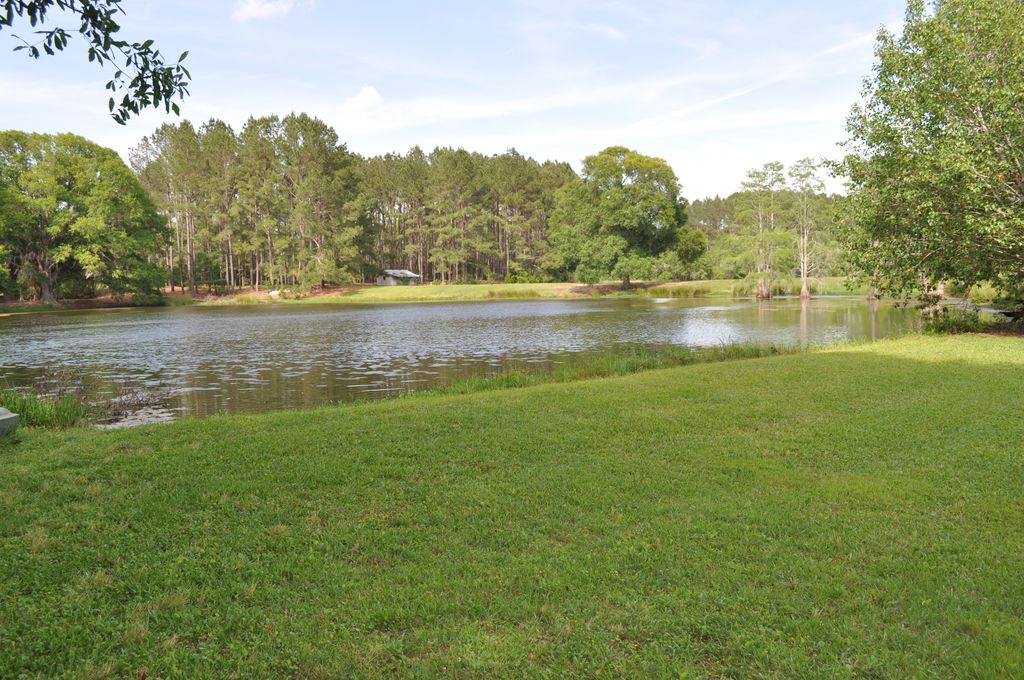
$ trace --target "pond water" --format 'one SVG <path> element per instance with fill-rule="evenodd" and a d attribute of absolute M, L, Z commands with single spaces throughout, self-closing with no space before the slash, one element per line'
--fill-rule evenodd
<path fill-rule="evenodd" d="M 674 344 L 701 348 L 735 342 L 790 344 L 824 344 L 853 339 L 880 338 L 915 330 L 919 312 L 847 297 L 825 297 L 806 302 L 786 298 L 763 303 L 748 300 L 605 299 L 578 301 L 508 301 L 357 306 L 289 304 L 252 306 L 127 309 L 40 313 L 0 318 L 0 385 L 28 386 L 54 370 L 87 373 L 108 390 L 123 387 L 160 391 L 162 407 L 174 414 L 203 415 L 313 406 L 327 402 L 379 397 L 447 384 L 471 376 L 494 374 L 521 367 L 548 368 L 572 353 L 599 351 L 619 343 Z"/>

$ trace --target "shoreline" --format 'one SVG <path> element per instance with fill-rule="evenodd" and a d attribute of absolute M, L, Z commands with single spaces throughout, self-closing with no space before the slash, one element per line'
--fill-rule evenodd
<path fill-rule="evenodd" d="M 369 284 L 336 288 L 310 293 L 284 293 L 278 297 L 271 296 L 269 291 L 241 290 L 228 295 L 191 297 L 179 292 L 163 292 L 163 305 L 135 305 L 129 300 L 115 301 L 108 297 L 59 301 L 59 306 L 11 302 L 0 303 L 0 318 L 15 315 L 63 311 L 188 306 L 235 306 L 281 304 L 328 304 L 349 305 L 405 303 L 499 301 L 504 300 L 583 300 L 617 298 L 723 298 L 742 299 L 750 297 L 747 282 L 737 279 L 723 279 L 680 282 L 638 282 L 624 290 L 619 282 L 605 282 L 597 284 L 561 283 L 499 283 L 419 285 L 386 287 Z M 820 290 L 811 297 L 865 297 L 868 292 L 864 288 L 846 289 L 843 278 L 834 277 L 821 280 Z M 779 293 L 775 298 L 786 299 L 793 296 Z"/>

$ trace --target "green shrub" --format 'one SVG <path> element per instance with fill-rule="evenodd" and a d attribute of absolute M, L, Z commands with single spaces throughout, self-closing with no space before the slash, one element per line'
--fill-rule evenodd
<path fill-rule="evenodd" d="M 990 284 L 980 284 L 973 287 L 969 295 L 969 299 L 976 304 L 991 304 L 997 301 L 1002 296 L 1001 292 Z"/>
<path fill-rule="evenodd" d="M 1003 326 L 1007 322 L 994 319 L 984 318 L 976 311 L 947 308 L 931 313 L 925 312 L 923 328 L 924 332 L 937 335 L 988 332 Z"/>
<path fill-rule="evenodd" d="M 167 298 L 158 292 L 151 293 L 135 293 L 132 297 L 132 304 L 136 306 L 148 306 L 152 307 L 157 306 L 163 306 L 168 304 Z"/>
<path fill-rule="evenodd" d="M 244 305 L 253 304 L 257 304 L 261 301 L 255 296 L 250 294 L 236 295 L 231 301 L 235 304 Z"/>
<path fill-rule="evenodd" d="M 165 302 L 168 306 L 188 306 L 194 304 L 194 299 L 189 295 L 172 295 L 164 298 Z"/>

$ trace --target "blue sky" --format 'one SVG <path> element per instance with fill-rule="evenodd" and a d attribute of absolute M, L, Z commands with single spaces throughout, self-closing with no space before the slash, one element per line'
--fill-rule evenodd
<path fill-rule="evenodd" d="M 130 39 L 152 38 L 170 56 L 189 49 L 188 64 L 195 80 L 181 115 L 197 122 L 218 116 L 240 129 L 248 116 L 306 111 L 331 123 L 350 149 L 365 155 L 447 144 L 493 154 L 513 147 L 534 158 L 566 160 L 578 167 L 581 158 L 610 145 L 625 145 L 670 161 L 690 199 L 734 191 L 749 169 L 768 161 L 837 155 L 846 116 L 871 68 L 873 38 L 880 26 L 899 27 L 905 0 L 800 0 L 715 2 L 698 0 L 538 0 L 403 2 L 335 2 L 328 0 L 124 0 L 123 34 Z M 168 117 L 152 111 L 121 128 L 106 116 L 105 72 L 85 59 L 74 41 L 69 53 L 30 64 L 5 32 L 0 38 L 0 127 L 50 132 L 73 131 L 124 153 Z"/>

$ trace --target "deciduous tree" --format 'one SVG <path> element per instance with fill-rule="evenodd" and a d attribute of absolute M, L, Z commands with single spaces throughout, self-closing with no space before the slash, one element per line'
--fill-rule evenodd
<path fill-rule="evenodd" d="M 929 293 L 947 280 L 967 284 L 990 279 L 1005 290 L 1019 293 L 1024 285 L 1024 14 L 1021 0 L 910 0 L 901 35 L 882 30 L 877 38 L 874 74 L 866 81 L 864 102 L 855 107 L 848 120 L 847 156 L 838 169 L 850 178 L 852 229 L 847 236 L 850 256 L 857 267 L 883 290 L 898 294 Z"/>
<path fill-rule="evenodd" d="M 553 235 L 561 265 L 584 281 L 592 281 L 605 276 L 620 278 L 627 287 L 633 279 L 653 277 L 657 257 L 676 246 L 686 222 L 686 202 L 681 196 L 678 181 L 672 169 L 664 160 L 643 155 L 624 147 L 609 147 L 598 154 L 584 158 L 582 178 L 561 189 L 554 214 Z"/>
<path fill-rule="evenodd" d="M 105 287 L 117 296 L 124 293 L 151 294 L 159 287 L 163 274 L 155 263 L 166 235 L 165 225 L 145 190 L 116 153 L 72 134 L 50 135 L 4 131 L 0 136 L 0 243 L 14 257 L 14 274 L 32 296 L 52 304 L 60 294 L 79 294 Z"/>

